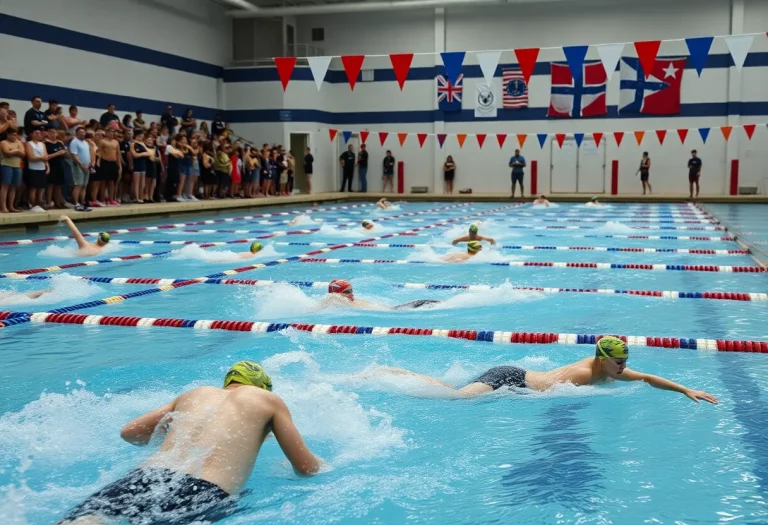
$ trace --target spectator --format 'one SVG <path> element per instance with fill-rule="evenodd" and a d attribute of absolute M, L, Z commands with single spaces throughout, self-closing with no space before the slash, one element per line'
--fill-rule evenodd
<path fill-rule="evenodd" d="M 47 189 L 47 193 L 45 199 L 47 205 L 60 209 L 65 208 L 62 193 L 62 187 L 64 183 L 65 159 L 67 152 L 66 145 L 58 140 L 57 130 L 54 128 L 48 128 L 45 143 L 46 151 L 48 156 L 49 170 Z"/>
<path fill-rule="evenodd" d="M 243 166 L 242 177 L 242 193 L 244 198 L 251 198 L 251 192 L 253 176 L 253 164 L 254 166 L 253 157 L 254 153 L 253 153 L 250 145 L 246 145 L 243 151 L 243 155 L 242 162 Z"/>
<path fill-rule="evenodd" d="M 145 187 L 145 178 L 148 171 L 147 165 L 150 161 L 152 154 L 148 149 L 144 143 L 145 132 L 141 129 L 137 129 L 133 135 L 133 139 L 130 143 L 129 150 L 129 156 L 132 162 L 132 182 L 131 201 L 139 203 L 144 203 Z"/>
<path fill-rule="evenodd" d="M 74 204 L 70 204 L 71 200 L 71 194 L 74 183 L 73 182 L 73 163 L 70 151 L 69 150 L 69 144 L 73 138 L 64 128 L 60 128 L 57 132 L 57 140 L 64 144 L 66 153 L 63 157 L 63 161 L 64 173 L 63 177 L 64 181 L 62 188 L 64 206 L 68 208 L 74 208 Z"/>
<path fill-rule="evenodd" d="M 132 203 L 137 202 L 136 197 L 131 195 L 132 190 L 133 176 L 133 157 L 131 154 L 131 147 L 133 140 L 133 131 L 129 129 L 124 132 L 118 132 L 118 140 L 120 145 L 122 172 L 120 179 L 116 186 L 116 190 L 115 201 L 122 203 Z"/>
<path fill-rule="evenodd" d="M 368 159 L 368 154 L 365 142 L 360 147 L 360 151 L 358 155 L 358 161 L 357 161 L 359 173 L 360 185 L 360 191 L 366 193 L 367 191 L 367 181 Z"/>
<path fill-rule="evenodd" d="M 219 198 L 224 198 L 225 194 L 228 190 L 231 183 L 231 162 L 228 150 L 229 150 L 229 145 L 225 143 L 222 143 L 216 152 L 216 157 L 214 167 L 216 173 L 219 190 L 218 195 Z"/>
<path fill-rule="evenodd" d="M 307 191 L 308 195 L 312 193 L 312 182 L 314 157 L 311 153 L 311 148 L 307 147 L 305 152 L 304 163 L 304 169 L 306 177 Z"/>
<path fill-rule="evenodd" d="M 343 177 L 340 192 L 345 192 L 345 185 L 347 185 L 349 192 L 352 192 L 352 184 L 354 173 L 354 169 L 356 157 L 352 146 L 350 143 L 346 152 L 342 153 L 340 157 L 340 164 L 342 168 Z"/>
<path fill-rule="evenodd" d="M 8 110 L 0 107 L 0 141 L 5 140 L 7 133 L 10 129 L 16 129 L 15 122 L 9 118 Z"/>
<path fill-rule="evenodd" d="M 177 202 L 182 202 L 187 200 L 184 194 L 187 180 L 191 173 L 192 160 L 191 153 L 189 146 L 189 141 L 183 129 L 178 133 L 177 137 L 176 148 L 184 155 L 179 160 L 179 177 L 176 186 L 176 193 L 173 199 Z"/>
<path fill-rule="evenodd" d="M 395 159 L 392 155 L 391 150 L 387 150 L 386 155 L 383 160 L 383 191 L 386 192 L 389 185 L 390 189 L 390 192 L 394 192 L 394 188 L 393 183 L 394 173 Z"/>
<path fill-rule="evenodd" d="M 143 113 L 140 109 L 136 111 L 136 116 L 133 120 L 134 125 L 134 129 L 141 129 L 146 132 L 148 128 L 143 118 Z"/>
<path fill-rule="evenodd" d="M 6 111 L 10 111 L 10 103 L 6 101 L 1 101 L 0 104 L 0 109 L 5 109 Z"/>
<path fill-rule="evenodd" d="M 201 158 L 201 183 L 203 186 L 203 199 L 209 199 L 213 198 L 217 182 L 216 175 L 214 168 L 214 152 L 212 142 L 206 142 L 203 148 L 203 152 Z"/>
<path fill-rule="evenodd" d="M 293 155 L 292 151 L 288 151 L 286 158 L 288 177 L 287 187 L 286 189 L 287 193 L 285 194 L 289 195 L 292 193 L 294 184 L 295 164 L 295 158 Z"/>
<path fill-rule="evenodd" d="M 689 198 L 694 199 L 694 185 L 695 187 L 695 196 L 699 197 L 699 182 L 702 166 L 702 160 L 697 155 L 697 150 L 692 150 L 691 154 L 692 156 L 688 163 L 689 173 L 689 184 L 690 194 Z"/>
<path fill-rule="evenodd" d="M 152 122 L 149 126 L 149 131 L 148 129 L 149 136 L 151 136 L 156 140 L 159 135 L 158 123 L 156 122 Z"/>
<path fill-rule="evenodd" d="M 167 158 L 167 176 L 165 190 L 165 195 L 166 201 L 170 201 L 183 202 L 180 197 L 181 179 L 181 164 L 183 161 L 185 153 L 185 145 L 186 137 L 181 135 L 177 135 L 172 138 L 170 143 L 165 147 L 165 154 Z"/>
<path fill-rule="evenodd" d="M 175 136 L 175 129 L 178 124 L 178 120 L 173 116 L 173 109 L 171 105 L 168 105 L 165 113 L 161 117 L 161 122 L 166 129 L 167 127 L 167 132 L 168 136 Z"/>
<path fill-rule="evenodd" d="M 239 145 L 236 143 L 233 149 L 233 153 L 231 157 L 231 183 L 230 190 L 228 195 L 231 199 L 239 196 L 239 191 L 241 182 L 242 166 L 242 151 Z"/>
<path fill-rule="evenodd" d="M 524 195 L 524 186 L 523 182 L 524 178 L 524 169 L 526 165 L 526 159 L 520 154 L 520 150 L 516 148 L 514 156 L 510 159 L 509 166 L 512 170 L 511 179 L 512 177 L 512 198 L 514 198 L 516 184 L 520 184 L 521 196 L 522 198 Z"/>
<path fill-rule="evenodd" d="M 98 152 L 98 156 L 97 160 L 98 166 L 100 185 L 98 182 L 94 184 L 96 191 L 92 190 L 92 200 L 94 201 L 90 206 L 98 206 L 102 204 L 108 206 L 119 206 L 120 204 L 115 198 L 116 185 L 121 178 L 123 169 L 120 143 L 115 137 L 115 131 L 111 120 L 110 123 L 104 132 L 104 137 L 99 143 L 97 140 Z M 102 200 L 98 201 L 98 195 L 101 195 Z"/>
<path fill-rule="evenodd" d="M 638 172 L 636 174 L 640 174 L 643 191 L 643 195 L 646 195 L 646 188 L 652 195 L 652 189 L 649 180 L 649 172 L 651 165 L 651 161 L 648 152 L 644 152 L 641 161 Z"/>
<path fill-rule="evenodd" d="M 90 119 L 86 127 L 86 132 L 91 131 L 95 133 L 100 127 L 99 121 L 95 119 Z"/>
<path fill-rule="evenodd" d="M 182 194 L 186 200 L 195 201 L 199 200 L 195 196 L 200 176 L 200 165 L 199 161 L 200 157 L 200 149 L 198 139 L 193 136 L 187 148 L 187 150 L 190 156 L 191 162 L 187 178 L 186 186 Z"/>
<path fill-rule="evenodd" d="M 42 134 L 40 127 L 34 127 L 26 146 L 27 172 L 27 179 L 26 184 L 29 190 L 28 201 L 31 211 L 38 212 L 43 212 L 44 210 L 42 206 L 44 194 L 47 184 L 47 176 L 50 170 L 45 145 L 41 140 Z"/>
<path fill-rule="evenodd" d="M 168 126 L 163 125 L 160 129 L 159 135 L 157 139 L 157 146 L 158 146 L 164 149 L 168 144 L 171 136 L 169 130 Z"/>
<path fill-rule="evenodd" d="M 211 139 L 211 135 L 207 122 L 204 121 L 200 123 L 199 131 L 203 140 L 207 141 Z"/>
<path fill-rule="evenodd" d="M 149 155 L 147 158 L 145 182 L 143 200 L 146 203 L 153 203 L 157 202 L 154 195 L 157 181 L 162 169 L 159 152 L 155 146 L 154 138 L 149 134 L 145 134 L 145 140 L 144 144 Z"/>
<path fill-rule="evenodd" d="M 451 155 L 448 155 L 446 160 L 443 166 L 444 178 L 444 193 L 451 194 L 453 193 L 453 187 L 455 176 L 456 166 Z"/>
<path fill-rule="evenodd" d="M 224 133 L 227 128 L 227 124 L 223 122 L 221 113 L 217 112 L 213 121 L 211 125 L 211 131 L 213 136 L 218 137 Z"/>
<path fill-rule="evenodd" d="M 42 101 L 41 97 L 36 96 L 31 99 L 32 107 L 25 113 L 24 122 L 24 129 L 27 136 L 31 136 L 33 131 L 36 129 L 40 129 L 47 125 L 44 112 L 41 111 Z"/>
<path fill-rule="evenodd" d="M 112 129 L 120 129 L 120 120 L 119 116 L 115 112 L 115 108 L 114 104 L 109 104 L 106 112 L 101 115 L 99 122 L 100 126 L 105 129 L 112 126 Z M 115 122 L 115 124 L 111 123 Z"/>
<path fill-rule="evenodd" d="M 64 124 L 68 131 L 70 135 L 75 135 L 78 128 L 79 127 L 87 125 L 87 122 L 78 118 L 78 107 L 74 105 L 70 105 L 69 110 L 69 116 L 64 117 L 63 120 Z"/>
<path fill-rule="evenodd" d="M 63 124 L 63 117 L 60 112 L 61 111 L 58 102 L 55 100 L 49 100 L 48 107 L 45 112 L 45 119 L 48 123 L 47 126 L 48 128 L 59 129 Z"/>
<path fill-rule="evenodd" d="M 85 140 L 86 136 L 85 128 L 81 126 L 76 129 L 76 134 L 69 147 L 73 162 L 73 179 L 72 202 L 75 206 L 75 211 L 87 211 L 90 209 L 85 207 L 85 191 L 89 181 L 93 159 L 91 155 L 91 151 L 90 144 Z"/>
<path fill-rule="evenodd" d="M 184 114 L 181 125 L 181 130 L 185 132 L 188 138 L 191 139 L 192 135 L 195 131 L 197 127 L 197 122 L 195 118 L 193 118 L 193 111 L 191 108 L 187 108 Z"/>
<path fill-rule="evenodd" d="M 122 127 L 123 131 L 134 128 L 134 125 L 132 121 L 132 116 L 129 114 L 125 114 L 122 120 L 122 124 L 121 129 Z"/>
<path fill-rule="evenodd" d="M 5 133 L 5 137 L 0 143 L 0 185 L 0 213 L 14 213 L 22 211 L 15 207 L 16 189 L 21 184 L 22 176 L 21 162 L 25 157 L 25 147 L 19 138 L 17 129 L 9 127 Z"/>

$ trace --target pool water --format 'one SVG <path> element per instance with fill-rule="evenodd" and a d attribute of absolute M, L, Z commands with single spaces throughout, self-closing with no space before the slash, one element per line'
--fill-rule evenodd
<path fill-rule="evenodd" d="M 763 354 L 638 347 L 630 349 L 629 367 L 715 394 L 720 405 L 696 404 L 684 396 L 635 383 L 582 388 L 566 384 L 546 393 L 498 392 L 472 400 L 441 400 L 439 390 L 414 379 L 376 374 L 377 365 L 401 367 L 462 386 L 492 366 L 509 364 L 545 371 L 591 355 L 590 346 L 501 344 L 433 337 L 311 334 L 294 330 L 261 333 L 165 328 L 24 323 L 0 330 L 0 524 L 49 524 L 103 485 L 116 480 L 153 453 L 153 446 L 138 449 L 118 437 L 124 423 L 198 385 L 219 385 L 231 363 L 244 359 L 262 361 L 310 448 L 328 464 L 325 472 L 310 479 L 297 478 L 274 441 L 266 442 L 236 513 L 221 523 L 622 523 L 767 523 L 768 472 L 768 362 Z M 373 242 L 418 247 L 346 247 L 312 256 L 342 262 L 286 262 L 227 276 L 236 279 L 304 282 L 305 287 L 281 283 L 268 286 L 198 284 L 76 311 L 85 314 L 367 326 L 599 334 L 768 341 L 768 302 L 646 297 L 603 293 L 546 293 L 517 287 L 756 293 L 768 292 L 767 274 L 493 265 L 517 261 L 756 266 L 751 255 L 508 249 L 501 246 L 549 246 L 740 250 L 734 241 L 621 238 L 630 235 L 726 237 L 728 232 L 661 229 L 675 226 L 714 227 L 698 209 L 682 205 L 612 205 L 597 209 L 568 204 L 544 209 L 506 204 L 403 203 L 395 210 L 379 211 L 369 206 L 311 213 L 317 224 L 286 225 L 285 216 L 113 235 L 112 240 L 217 242 L 255 237 L 273 232 L 320 228 L 318 232 L 262 239 L 266 249 L 248 262 L 236 256 L 248 243 L 208 248 L 162 244 L 110 244 L 105 256 L 75 258 L 72 240 L 0 247 L 0 273 L 144 253 L 173 252 L 165 256 L 98 264 L 39 274 L 52 279 L 0 279 L 0 292 L 53 289 L 38 300 L 0 295 L 0 311 L 41 312 L 156 287 L 80 280 L 75 276 L 178 279 L 200 277 L 261 262 L 280 260 L 323 248 L 294 243 L 348 243 L 459 219 L 437 227 Z M 404 312 L 319 308 L 328 280 L 349 278 L 359 298 L 391 306 L 418 299 L 441 299 L 439 307 Z M 446 264 L 440 259 L 473 220 L 498 243 L 466 264 Z M 143 226 L 265 213 L 258 211 L 142 221 Z M 493 286 L 484 290 L 402 288 L 403 283 Z M 758 230 L 768 207 L 751 207 L 756 215 L 740 213 L 741 226 Z M 205 229 L 263 231 L 255 234 L 185 232 Z M 112 224 L 84 224 L 83 231 L 133 227 Z M 356 224 L 366 216 L 379 222 L 371 233 Z M 28 237 L 66 234 L 61 226 Z M 582 226 L 578 231 L 542 227 L 559 225 Z M 677 219 L 702 221 L 699 225 L 667 222 Z M 5 232 L 0 241 L 26 237 Z M 408 263 L 359 263 L 370 259 Z M 561 217 L 569 222 L 538 222 Z"/>

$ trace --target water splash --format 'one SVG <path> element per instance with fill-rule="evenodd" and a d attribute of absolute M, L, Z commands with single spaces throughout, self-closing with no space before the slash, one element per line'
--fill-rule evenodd
<path fill-rule="evenodd" d="M 92 282 L 77 279 L 68 274 L 53 275 L 50 280 L 40 282 L 36 288 L 50 290 L 52 292 L 41 295 L 38 299 L 29 298 L 26 294 L 29 290 L 21 291 L 14 288 L 0 291 L 0 305 L 6 306 L 50 304 L 84 299 L 105 292 L 102 288 Z"/>
<path fill-rule="evenodd" d="M 44 249 L 38 252 L 37 256 L 48 257 L 55 257 L 78 258 L 86 257 L 91 259 L 96 258 L 100 258 L 104 255 L 118 252 L 129 247 L 137 248 L 136 246 L 120 244 L 121 243 L 111 243 L 106 245 L 99 254 L 84 256 L 79 254 L 79 248 L 75 242 L 69 242 L 64 245 L 51 244 Z"/>
<path fill-rule="evenodd" d="M 614 221 L 609 221 L 603 225 L 593 230 L 596 232 L 611 234 L 626 234 L 637 233 L 634 229 L 622 223 Z"/>
<path fill-rule="evenodd" d="M 279 252 L 270 244 L 265 245 L 263 249 L 251 258 L 241 258 L 239 254 L 248 252 L 249 245 L 243 244 L 243 250 L 239 252 L 228 250 L 205 249 L 195 244 L 187 245 L 180 249 L 173 251 L 168 258 L 174 260 L 194 260 L 215 263 L 253 261 L 278 258 L 284 255 Z"/>

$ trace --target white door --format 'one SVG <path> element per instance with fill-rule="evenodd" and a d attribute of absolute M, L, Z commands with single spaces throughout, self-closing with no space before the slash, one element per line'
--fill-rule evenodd
<path fill-rule="evenodd" d="M 338 152 L 335 160 L 337 168 L 337 187 L 341 187 L 342 179 L 343 179 L 342 170 L 339 157 L 340 158 L 341 154 L 347 151 L 349 145 L 352 145 L 356 156 L 359 152 L 359 135 L 356 133 L 352 133 L 348 142 L 344 143 L 344 137 L 340 131 L 337 135 Z"/>
<path fill-rule="evenodd" d="M 576 192 L 592 194 L 599 193 L 605 193 L 606 163 L 606 141 L 603 137 L 598 147 L 592 138 L 587 136 L 583 140 L 582 144 L 578 151 L 578 171 Z"/>
<path fill-rule="evenodd" d="M 577 193 L 577 178 L 578 150 L 574 138 L 566 138 L 561 148 L 554 137 L 551 141 L 551 193 Z"/>

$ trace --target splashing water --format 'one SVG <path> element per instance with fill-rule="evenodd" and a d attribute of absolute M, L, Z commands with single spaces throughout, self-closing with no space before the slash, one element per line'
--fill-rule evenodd
<path fill-rule="evenodd" d="M 85 258 L 96 259 L 100 258 L 104 255 L 114 253 L 126 249 L 127 247 L 138 248 L 137 246 L 129 245 L 125 245 L 118 243 L 110 243 L 103 247 L 102 251 L 98 254 L 85 256 L 78 254 L 79 248 L 75 242 L 69 242 L 65 245 L 61 245 L 51 244 L 37 254 L 38 256 L 47 257 Z"/>
<path fill-rule="evenodd" d="M 593 230 L 596 232 L 611 234 L 626 234 L 637 233 L 634 229 L 626 225 L 619 222 L 609 221 L 603 225 Z"/>
<path fill-rule="evenodd" d="M 288 222 L 293 226 L 302 225 L 315 225 L 324 221 L 321 219 L 313 219 L 309 214 L 303 214 L 296 217 L 291 221 Z"/>
<path fill-rule="evenodd" d="M 481 264 L 493 262 L 506 262 L 522 260 L 528 258 L 526 256 L 510 255 L 506 255 L 494 248 L 485 244 L 483 250 L 477 254 L 461 264 Z M 454 248 L 450 252 L 443 253 L 439 253 L 434 250 L 432 246 L 427 245 L 425 246 L 420 246 L 407 256 L 405 260 L 414 261 L 425 261 L 430 263 L 451 264 L 457 264 L 448 262 L 442 259 L 449 253 L 463 252 L 466 249 Z"/>
<path fill-rule="evenodd" d="M 0 291 L 0 305 L 9 306 L 39 304 L 48 304 L 73 301 L 87 298 L 105 291 L 93 282 L 77 279 L 68 274 L 53 275 L 50 280 L 41 282 L 36 288 L 52 290 L 51 292 L 43 295 L 36 299 L 31 298 L 26 295 L 26 291 L 20 291 L 13 289 Z"/>
<path fill-rule="evenodd" d="M 195 244 L 187 245 L 180 249 L 174 251 L 169 255 L 169 259 L 176 260 L 194 260 L 217 263 L 224 263 L 254 260 L 280 258 L 283 254 L 279 252 L 270 244 L 265 245 L 264 248 L 253 257 L 244 259 L 239 256 L 239 253 L 248 253 L 248 244 L 242 244 L 244 248 L 242 252 L 238 252 L 227 250 L 223 250 L 205 249 Z"/>

